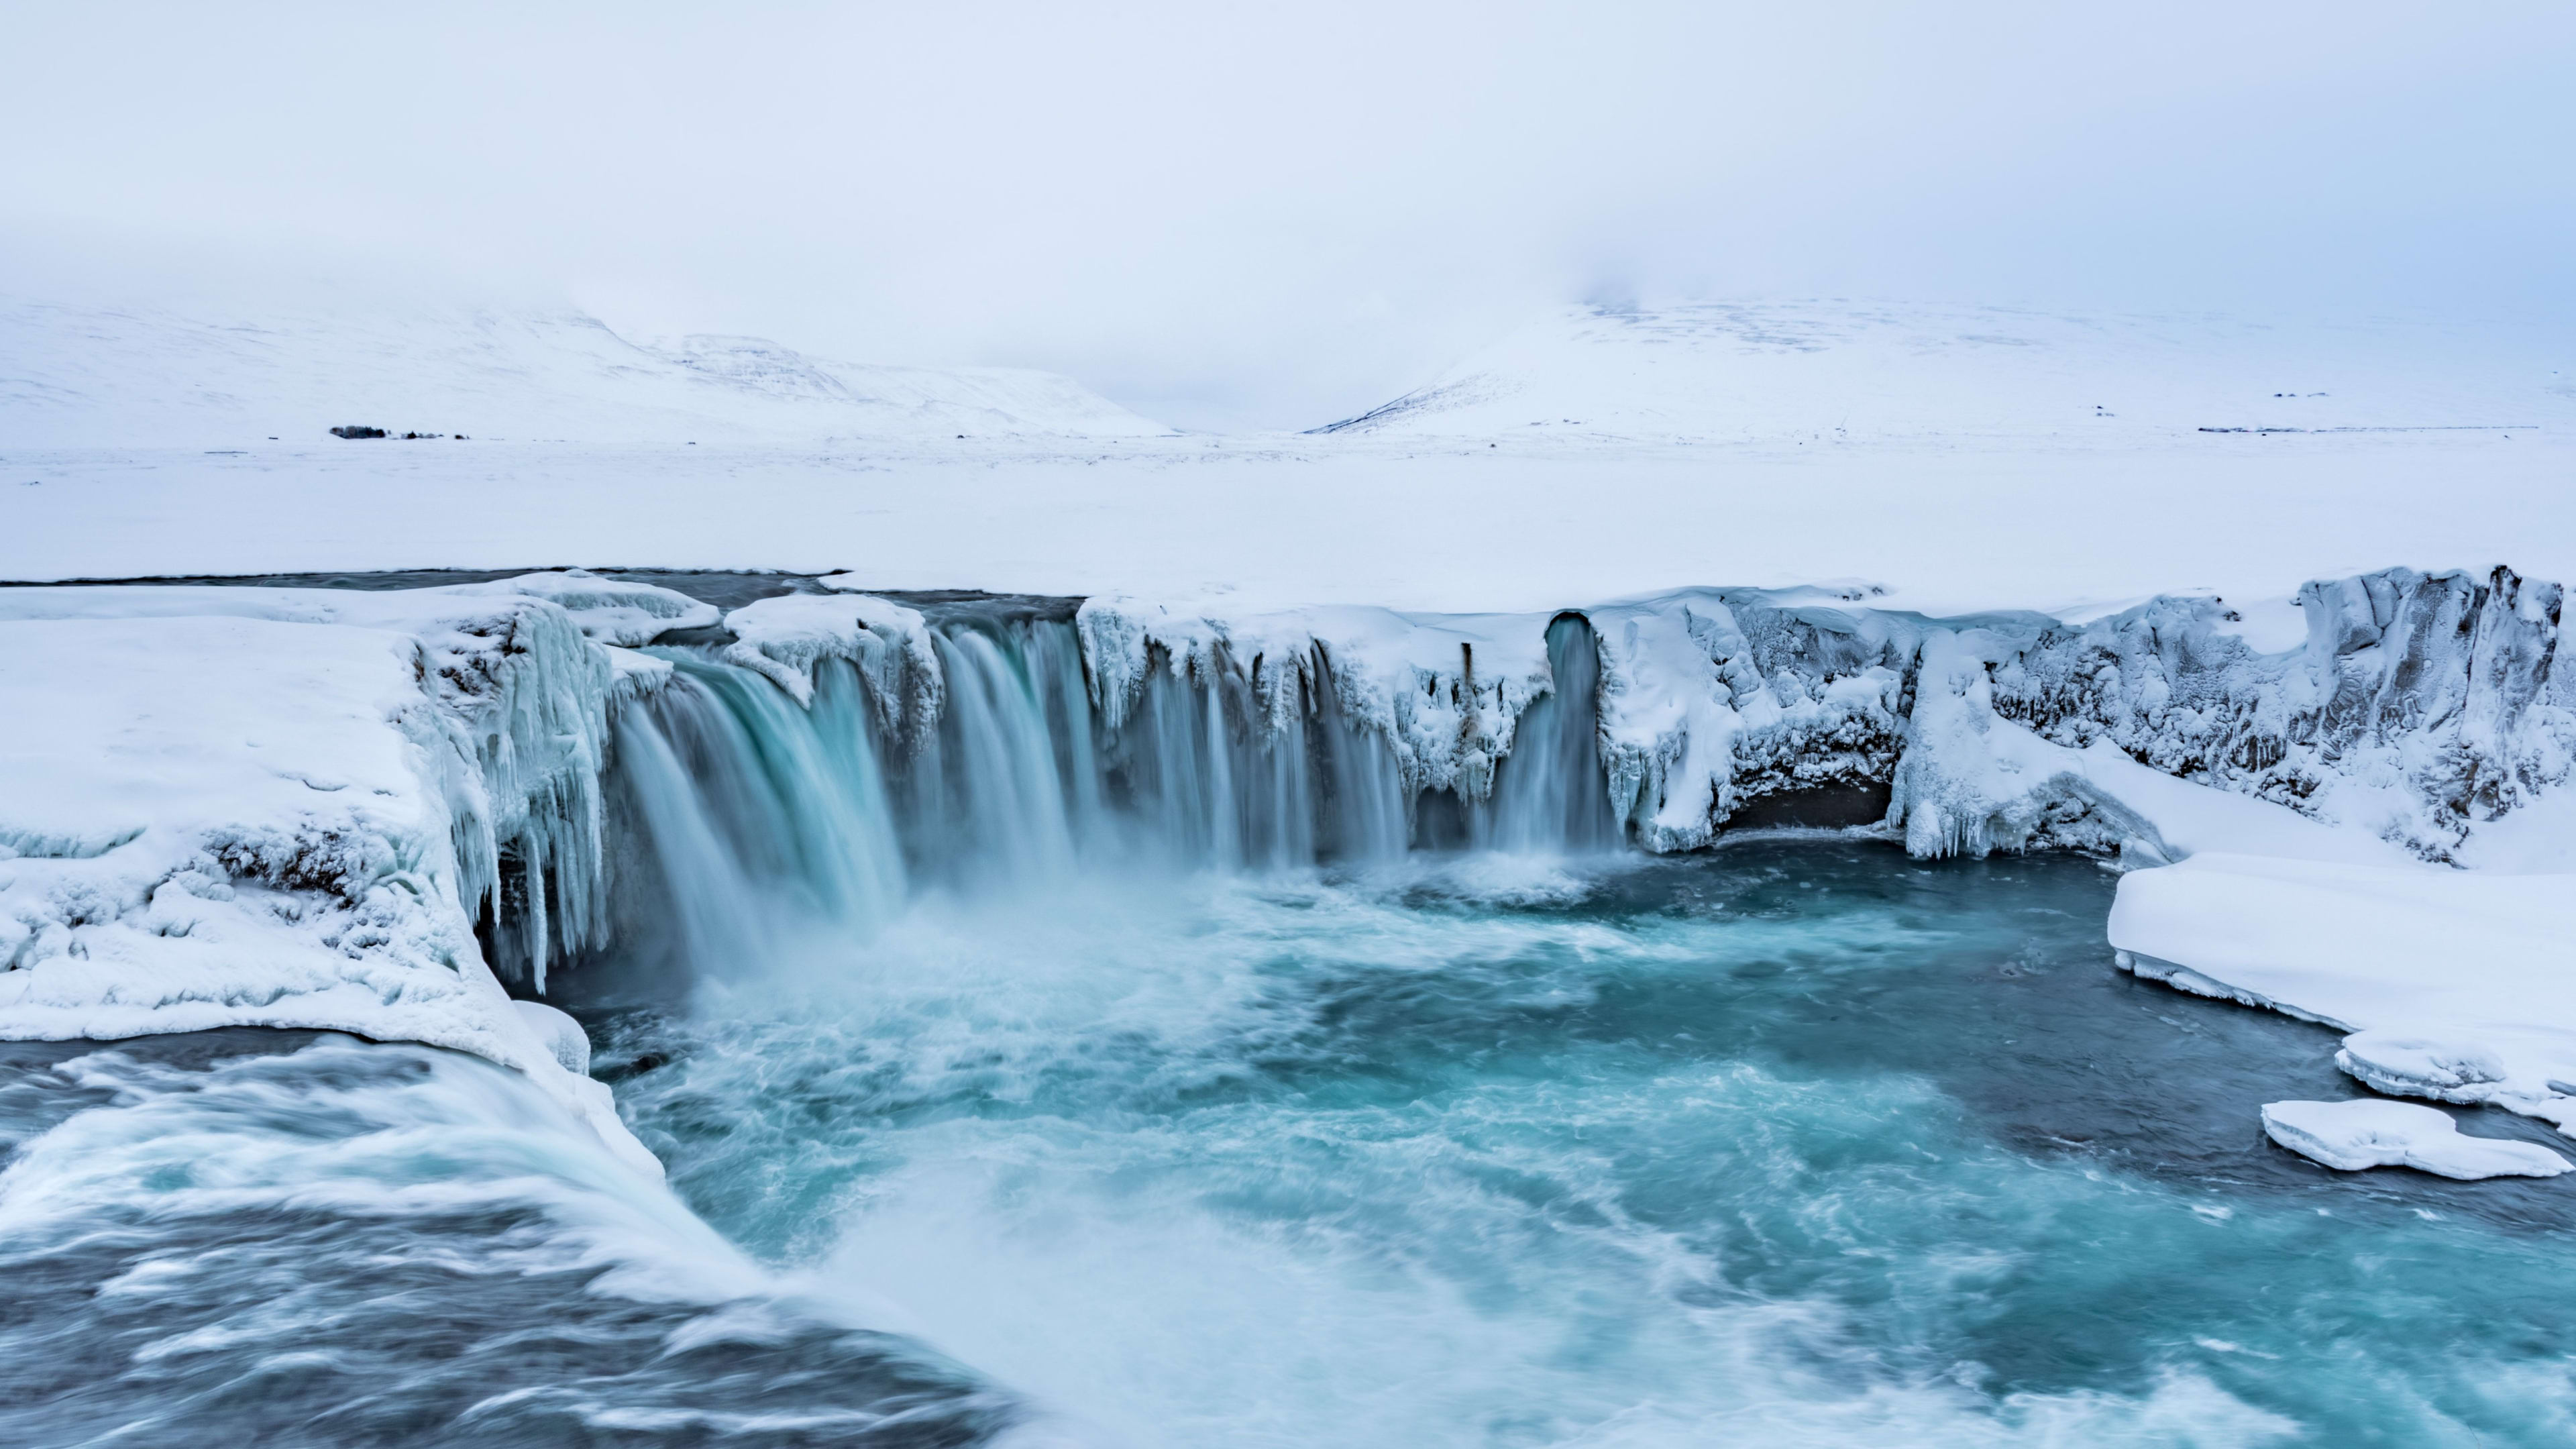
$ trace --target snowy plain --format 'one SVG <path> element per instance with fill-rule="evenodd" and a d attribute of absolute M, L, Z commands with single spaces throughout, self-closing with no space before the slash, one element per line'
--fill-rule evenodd
<path fill-rule="evenodd" d="M 200 317 L 31 323 L 23 302 L 0 331 L 0 579 L 374 569 L 591 567 L 852 569 L 868 587 L 1176 596 L 1222 589 L 1264 606 L 1339 602 L 1447 612 L 1544 609 L 1698 585 L 1782 587 L 1858 578 L 1887 588 L 1890 604 L 1942 615 L 1998 607 L 2080 612 L 2191 590 L 2278 604 L 2307 580 L 2400 565 L 2575 576 L 2576 363 L 2552 339 L 2426 323 L 2326 329 L 1839 303 L 1627 314 L 1569 310 L 1461 369 L 1495 399 L 1472 409 L 1419 409 L 1330 433 L 1175 434 L 1038 373 L 970 426 L 952 409 L 990 400 L 983 380 L 918 372 L 871 392 L 860 371 L 734 340 L 775 365 L 712 375 L 623 342 L 589 319 L 495 319 L 467 313 L 309 321 Z M 469 437 L 340 441 L 326 429 L 351 422 Z M 1592 405 L 1621 388 L 1655 405 L 1600 417 Z M 813 377 L 857 378 L 836 400 Z"/>
<path fill-rule="evenodd" d="M 921 669 L 920 617 L 870 592 L 967 588 L 1083 597 L 1087 663 L 1113 681 L 1167 657 L 1247 669 L 1322 646 L 1423 784 L 1474 788 L 1548 681 L 1543 632 L 1557 610 L 1583 610 L 1603 639 L 1605 751 L 1650 847 L 1696 847 L 1757 790 L 1893 771 L 1892 823 L 1919 854 L 2080 843 L 2129 863 L 2111 939 L 2143 972 L 2356 1029 L 2353 1075 L 2375 1087 L 2576 1120 L 2569 876 L 2460 871 L 2461 863 L 2566 867 L 2573 668 L 2554 675 L 2558 579 L 2576 578 L 2576 369 L 2550 339 L 2413 322 L 2315 328 L 1840 303 L 1564 312 L 1383 408 L 1309 434 L 1177 435 L 1046 374 L 852 367 L 744 338 L 634 345 L 583 317 L 221 318 L 25 304 L 0 329 L 0 578 L 21 582 L 403 569 L 771 569 L 836 576 L 832 589 L 734 612 L 737 648 L 793 691 L 819 657 Z M 449 840 L 595 816 L 597 742 L 616 691 L 649 687 L 654 663 L 619 649 L 714 613 L 676 594 L 556 576 L 533 582 L 373 596 L 237 589 L 0 590 L 8 625 L 0 878 L 23 965 L 0 1023 L 12 1035 L 187 1029 L 222 1022 L 318 1025 L 457 1046 L 542 1074 L 558 1057 L 474 960 L 469 926 L 491 873 Z M 2232 708 L 2330 711 L 2340 674 L 2398 650 L 2326 621 L 2380 606 L 2358 575 L 2416 566 L 2383 594 L 2484 600 L 2518 569 L 2540 669 L 2503 714 L 2440 713 L 2509 783 L 2458 821 L 2396 737 L 2325 748 L 2298 783 L 2165 763 L 2208 742 L 2165 701 L 2196 657 L 2234 650 Z M 2105 709 L 2051 707 L 2047 668 L 2094 647 L 2135 665 L 2173 638 L 2185 658 L 2122 675 Z M 2472 1099 L 2370 1053 L 2372 1030 L 2499 1066 Z M 1793 634 L 1849 652 L 1785 674 L 1768 641 Z M 227 941 L 307 964 L 294 984 L 222 955 Z M 348 840 L 366 843 L 356 887 L 311 875 Z M 2475 621 L 2445 658 L 2479 687 Z M 341 441 L 344 422 L 452 436 Z M 285 842 L 235 870 L 217 839 Z M 522 779 L 518 751 L 564 756 Z M 474 738 L 515 740 L 506 766 Z"/>

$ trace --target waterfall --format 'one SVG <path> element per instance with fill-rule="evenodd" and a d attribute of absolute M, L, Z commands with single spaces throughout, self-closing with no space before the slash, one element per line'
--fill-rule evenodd
<path fill-rule="evenodd" d="M 1391 861 L 1422 845 L 1464 843 L 1527 851 L 1595 851 L 1619 843 L 1596 741 L 1598 662 L 1588 624 L 1568 614 L 1547 633 L 1555 690 L 1526 710 L 1490 801 L 1439 804 L 1474 825 L 1455 843 L 1423 825 L 1396 752 L 1384 735 L 1342 709 L 1325 656 L 1155 669 L 1115 729 L 1105 726 L 1088 689 L 1078 633 L 1060 610 L 979 605 L 929 613 L 943 701 L 936 723 L 904 733 L 883 728 L 871 678 L 837 658 L 816 664 L 811 706 L 799 706 L 769 678 L 721 659 L 713 645 L 665 646 L 650 651 L 675 666 L 668 686 L 620 706 L 615 726 L 611 796 L 613 929 L 630 959 L 640 936 L 684 964 L 776 953 L 801 926 L 864 934 L 888 921 L 914 889 L 981 890 L 1072 878 L 1080 869 L 1267 870 Z"/>
<path fill-rule="evenodd" d="M 1588 853 L 1612 849 L 1622 841 L 1598 747 L 1599 657 L 1591 627 L 1580 615 L 1565 614 L 1552 622 L 1545 637 L 1553 690 L 1523 711 L 1513 748 L 1499 766 L 1486 841 L 1505 850 Z"/>
<path fill-rule="evenodd" d="M 782 928 L 795 921 L 828 921 L 865 930 L 891 917 L 907 891 L 907 875 L 862 682 L 849 664 L 831 659 L 818 664 L 812 708 L 800 708 L 763 677 L 685 650 L 666 650 L 677 677 L 656 695 L 624 705 L 616 724 L 612 809 L 631 845 L 615 857 L 620 938 L 665 941 L 687 963 L 777 949 Z"/>

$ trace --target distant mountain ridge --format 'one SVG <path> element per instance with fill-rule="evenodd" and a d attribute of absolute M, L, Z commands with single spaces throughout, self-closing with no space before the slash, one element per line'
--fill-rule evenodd
<path fill-rule="evenodd" d="M 1604 441 L 1892 440 L 2030 438 L 2124 440 L 2148 433 L 2532 428 L 2576 423 L 2576 348 L 2539 334 L 2380 320 L 2291 326 L 2183 315 L 2074 315 L 2013 308 L 1832 301 L 1564 308 L 1462 361 L 1425 386 L 1313 433 L 1463 438 L 1555 436 Z"/>
<path fill-rule="evenodd" d="M 212 309 L 88 306 L 0 297 L 0 446 L 213 445 L 271 437 L 322 439 L 331 426 L 353 424 L 475 437 L 617 443 L 1014 435 L 1095 438 L 1151 436 L 1169 432 L 1058 374 L 1010 368 L 939 369 L 850 363 L 814 357 L 758 337 L 692 336 L 665 343 L 632 342 L 583 312 L 440 307 L 370 312 L 339 308 L 241 318 Z"/>

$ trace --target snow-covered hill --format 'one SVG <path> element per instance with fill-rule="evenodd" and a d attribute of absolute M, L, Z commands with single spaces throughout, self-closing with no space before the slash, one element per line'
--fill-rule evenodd
<path fill-rule="evenodd" d="M 0 298 L 0 447 L 221 446 L 271 439 L 328 441 L 327 429 L 352 424 L 483 439 L 655 443 L 1016 435 L 1079 438 L 1147 436 L 1168 432 L 1059 375 L 1016 368 L 937 369 L 857 364 L 814 358 L 759 338 L 696 335 L 662 345 L 633 342 L 579 311 L 530 311 L 457 306 L 318 309 L 240 317 L 207 305 L 181 310 Z"/>
<path fill-rule="evenodd" d="M 1810 302 L 1563 309 L 1460 363 L 1427 386 L 1318 432 L 1441 438 L 1560 438 L 1610 442 L 1810 440 L 1833 442 L 2024 439 L 2131 446 L 2144 436 L 2219 430 L 2257 433 L 2542 428 L 2576 423 L 2576 350 L 2538 335 L 2387 320 L 2293 327 L 2193 316 L 2077 316 L 1995 307 Z"/>

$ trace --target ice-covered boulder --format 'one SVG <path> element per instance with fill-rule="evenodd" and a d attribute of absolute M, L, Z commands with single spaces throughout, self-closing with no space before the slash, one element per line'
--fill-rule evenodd
<path fill-rule="evenodd" d="M 2504 1176 L 2550 1177 L 2571 1171 L 2571 1164 L 2556 1152 L 2533 1144 L 2474 1137 L 2459 1132 L 2453 1118 L 2438 1109 L 2393 1101 L 2359 1099 L 2339 1102 L 2288 1101 L 2265 1104 L 2261 1110 L 2267 1136 L 2283 1147 L 2341 1172 L 2399 1165 L 2454 1179 L 2473 1180 Z"/>

